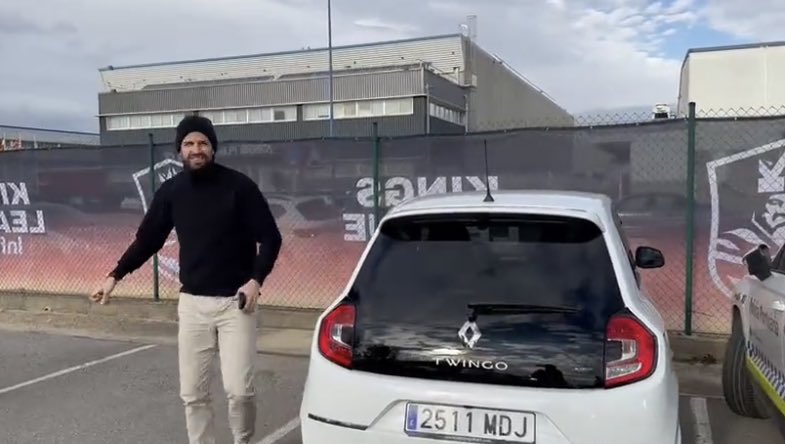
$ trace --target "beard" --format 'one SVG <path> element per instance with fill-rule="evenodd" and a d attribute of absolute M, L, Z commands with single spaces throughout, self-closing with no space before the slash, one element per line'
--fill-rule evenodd
<path fill-rule="evenodd" d="M 201 154 L 192 154 L 183 160 L 183 165 L 186 170 L 197 171 L 202 169 L 208 166 L 212 163 L 212 159 L 210 156 Z"/>

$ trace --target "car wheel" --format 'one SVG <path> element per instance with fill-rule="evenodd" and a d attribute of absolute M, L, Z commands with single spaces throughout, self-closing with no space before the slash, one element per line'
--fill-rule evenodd
<path fill-rule="evenodd" d="M 732 332 L 727 344 L 723 365 L 722 382 L 725 401 L 731 411 L 741 416 L 760 419 L 766 419 L 770 417 L 765 404 L 765 400 L 761 399 L 761 392 L 757 390 L 754 382 L 746 366 L 746 353 L 745 342 L 739 319 L 734 317 Z"/>

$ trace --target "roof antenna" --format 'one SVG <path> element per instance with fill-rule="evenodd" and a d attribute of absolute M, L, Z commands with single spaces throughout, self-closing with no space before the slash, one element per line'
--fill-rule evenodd
<path fill-rule="evenodd" d="M 487 139 L 484 139 L 484 145 L 485 167 L 486 189 L 486 195 L 483 202 L 494 202 L 494 199 L 491 194 L 488 167 L 488 156 L 487 143 Z"/>

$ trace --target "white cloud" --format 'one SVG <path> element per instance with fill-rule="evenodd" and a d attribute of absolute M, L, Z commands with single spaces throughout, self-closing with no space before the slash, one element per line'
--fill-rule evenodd
<path fill-rule="evenodd" d="M 38 0 L 0 4 L 0 43 L 5 67 L 0 72 L 0 115 L 7 124 L 28 124 L 14 119 L 13 115 L 28 116 L 32 109 L 41 111 L 40 123 L 49 114 L 52 122 L 63 122 L 64 107 L 72 110 L 71 121 L 79 122 L 74 129 L 97 130 L 95 120 L 99 67 L 286 50 L 327 45 L 326 2 L 322 0 L 139 0 L 135 2 L 109 2 L 97 0 L 71 0 L 65 8 L 60 0 Z M 468 14 L 477 14 L 480 45 L 505 60 L 570 111 L 675 101 L 681 60 L 659 57 L 666 37 L 698 20 L 692 0 L 549 0 L 545 1 L 493 0 L 400 0 L 393 2 L 370 2 L 359 0 L 333 0 L 333 41 L 335 45 L 457 32 Z M 714 0 L 706 15 L 717 27 L 737 33 L 749 32 L 768 20 L 754 15 L 761 11 L 780 10 L 780 23 L 785 14 L 782 0 L 770 0 L 769 9 L 751 8 L 749 0 L 736 7 L 734 0 Z M 9 64 L 23 69 L 7 69 Z"/>
<path fill-rule="evenodd" d="M 765 41 L 785 39 L 785 29 L 782 24 L 785 20 L 785 2 L 781 0 L 709 0 L 703 11 L 703 16 L 714 29 L 731 34 L 738 37 L 755 41 Z"/>
<path fill-rule="evenodd" d="M 353 21 L 353 24 L 361 28 L 363 28 L 387 32 L 403 36 L 410 35 L 416 32 L 422 32 L 417 26 L 413 26 L 409 24 L 398 22 L 391 22 L 376 18 L 362 18 Z"/>

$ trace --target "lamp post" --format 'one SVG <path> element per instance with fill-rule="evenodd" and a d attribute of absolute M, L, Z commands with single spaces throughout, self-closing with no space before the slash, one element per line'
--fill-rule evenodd
<path fill-rule="evenodd" d="M 331 0 L 327 0 L 328 18 L 328 43 L 329 65 L 329 133 L 330 137 L 334 137 L 334 96 L 333 73 L 333 64 L 332 41 L 331 4 Z"/>

